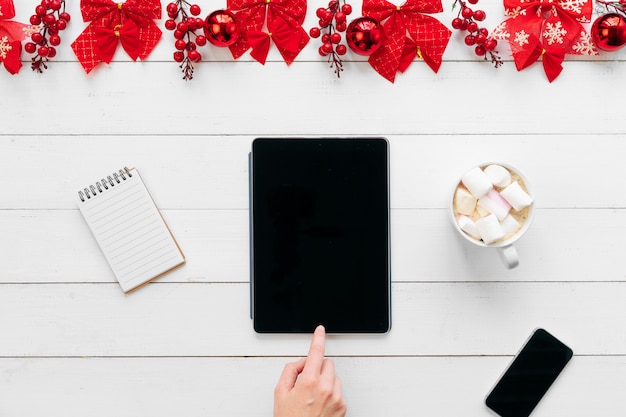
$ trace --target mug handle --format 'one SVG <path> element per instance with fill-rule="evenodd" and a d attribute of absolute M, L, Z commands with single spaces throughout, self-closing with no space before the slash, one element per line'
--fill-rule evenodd
<path fill-rule="evenodd" d="M 513 269 L 519 265 L 519 258 L 518 254 L 516 250 L 512 244 L 501 247 L 497 249 L 503 264 L 509 269 Z"/>

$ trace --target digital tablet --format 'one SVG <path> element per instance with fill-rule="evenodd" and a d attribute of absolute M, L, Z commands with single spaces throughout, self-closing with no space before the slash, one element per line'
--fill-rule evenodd
<path fill-rule="evenodd" d="M 315 139 L 285 138 L 260 138 L 253 141 L 250 159 L 251 191 L 251 313 L 255 330 L 260 333 L 310 333 L 322 323 L 330 333 L 385 333 L 390 328 L 389 145 L 385 138 Z"/>

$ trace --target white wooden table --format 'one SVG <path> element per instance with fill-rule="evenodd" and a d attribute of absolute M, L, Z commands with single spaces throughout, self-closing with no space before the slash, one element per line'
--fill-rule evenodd
<path fill-rule="evenodd" d="M 170 60 L 173 42 L 169 31 L 147 62 L 133 63 L 119 49 L 114 62 L 85 75 L 68 45 L 83 29 L 78 0 L 67 0 L 72 19 L 57 57 L 44 75 L 33 74 L 27 66 L 15 77 L 0 70 L 0 417 L 141 416 L 272 416 L 272 391 L 284 363 L 307 353 L 308 335 L 255 335 L 248 311 L 249 293 L 247 152 L 256 136 L 337 136 L 368 135 L 389 137 L 391 152 L 392 293 L 393 327 L 388 335 L 332 335 L 327 342 L 327 354 L 335 359 L 351 417 L 490 416 L 482 400 L 534 328 L 543 326 L 573 348 L 575 356 L 533 416 L 623 416 L 626 411 L 626 268 L 624 264 L 626 216 L 626 131 L 623 119 L 625 52 L 565 61 L 562 76 L 549 85 L 539 63 L 518 74 L 504 47 L 505 66 L 496 70 L 476 59 L 455 33 L 438 75 L 417 61 L 392 84 L 376 74 L 362 58 L 349 54 L 340 80 L 317 55 L 315 39 L 288 68 L 273 47 L 265 67 L 246 55 L 235 62 L 226 50 L 208 49 L 191 82 L 184 82 L 177 64 Z M 137 166 L 187 257 L 187 265 L 130 295 L 123 295 L 77 208 L 77 189 L 124 165 Z M 445 210 L 455 181 L 467 168 L 485 161 L 504 161 L 523 169 L 535 189 L 537 212 L 532 228 L 519 242 L 520 268 L 505 270 L 495 252 L 469 247 L 454 234 Z M 482 0 L 490 29 L 503 19 L 502 3 Z M 18 1 L 18 20 L 27 21 L 34 4 Z M 305 27 L 315 25 L 313 9 L 324 4 L 310 3 Z M 444 2 L 446 12 L 436 16 L 449 27 L 451 1 Z M 205 14 L 225 4 L 202 4 Z M 360 12 L 360 2 L 354 2 L 355 16 Z"/>

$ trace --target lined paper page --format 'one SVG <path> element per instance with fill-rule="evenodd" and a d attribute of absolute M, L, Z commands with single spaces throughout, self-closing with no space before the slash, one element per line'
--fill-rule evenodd
<path fill-rule="evenodd" d="M 123 290 L 127 292 L 185 262 L 183 255 L 166 225 L 136 169 L 129 170 L 132 176 L 111 187 L 83 202 L 79 201 L 79 207 L 92 232 Z"/>

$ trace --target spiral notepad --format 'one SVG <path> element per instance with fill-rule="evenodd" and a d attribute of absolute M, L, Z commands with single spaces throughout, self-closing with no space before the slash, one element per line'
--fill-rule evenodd
<path fill-rule="evenodd" d="M 124 168 L 79 191 L 79 208 L 124 292 L 129 292 L 185 263 L 185 257 L 156 206 L 137 170 Z"/>

